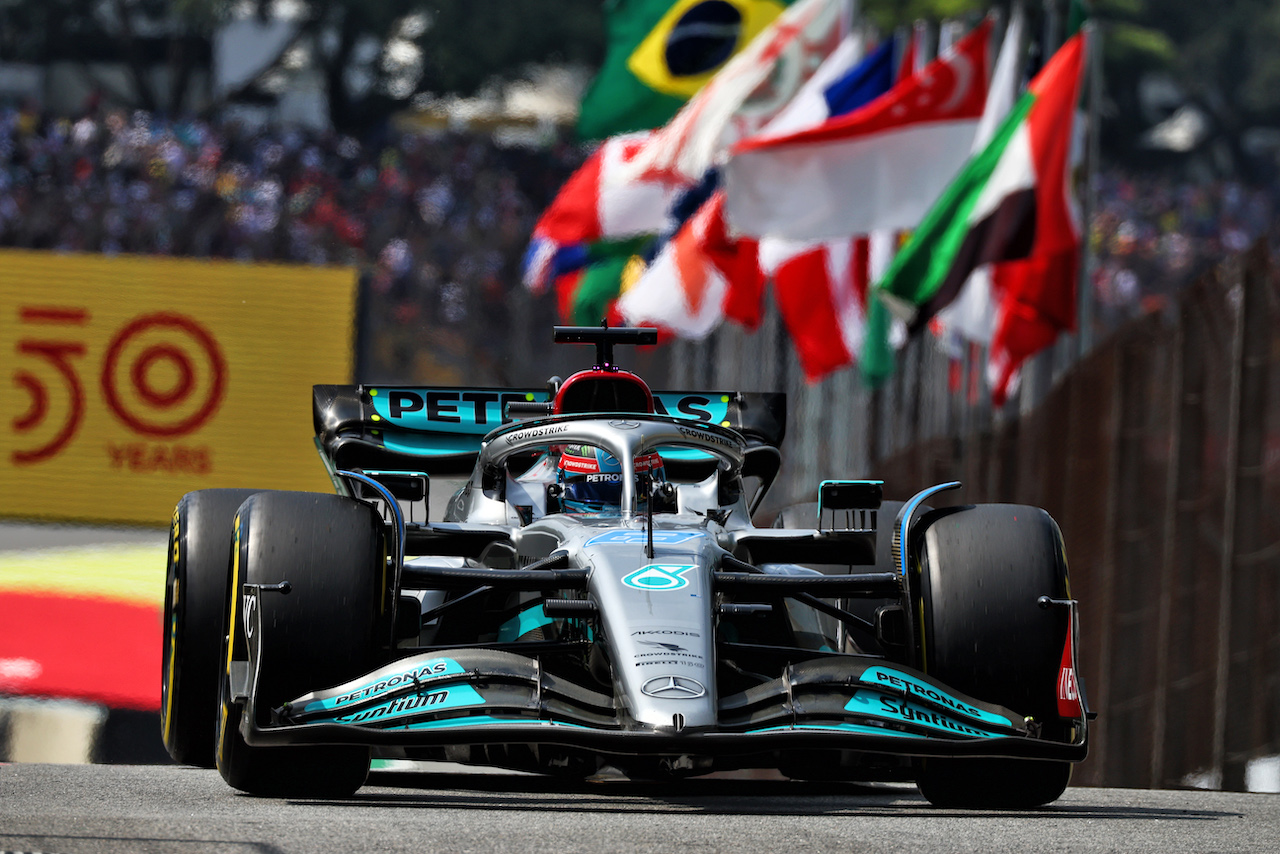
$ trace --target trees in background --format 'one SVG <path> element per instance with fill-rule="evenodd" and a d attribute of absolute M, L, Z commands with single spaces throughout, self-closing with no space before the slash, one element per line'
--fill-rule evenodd
<path fill-rule="evenodd" d="M 116 104 L 164 113 L 188 111 L 203 100 L 194 90 L 198 70 L 210 68 L 214 33 L 236 19 L 249 17 L 263 23 L 283 24 L 289 34 L 255 74 L 202 108 L 212 111 L 234 101 L 269 101 L 301 69 L 320 75 L 332 123 L 341 130 L 354 131 L 377 124 L 422 94 L 473 94 L 495 79 L 519 79 L 535 64 L 599 65 L 605 44 L 600 0 L 162 0 L 0 0 L 0 61 L 45 65 L 56 62 L 74 64 L 85 82 Z M 126 86 L 101 71 L 105 65 L 125 68 Z"/>
<path fill-rule="evenodd" d="M 1275 160 L 1257 157 L 1248 140 L 1259 131 L 1280 128 L 1280 55 L 1274 47 L 1280 42 L 1280 5 L 1270 0 L 1230 0 L 1210 4 L 1193 0 L 1110 0 L 1096 5 L 1115 21 L 1107 26 L 1106 87 L 1113 108 L 1106 117 L 1104 143 L 1119 156 L 1139 154 L 1139 141 L 1158 115 L 1152 115 L 1143 97 L 1143 87 L 1163 79 L 1173 84 L 1179 97 L 1208 118 L 1207 135 L 1200 147 L 1210 149 L 1223 170 L 1247 177 L 1264 177 Z"/>
<path fill-rule="evenodd" d="M 0 0 L 0 61 L 40 64 L 71 62 L 114 103 L 161 112 L 192 110 L 194 85 L 211 61 L 213 36 L 237 16 L 288 22 L 289 36 L 254 76 L 217 97 L 210 110 L 232 100 L 271 101 L 299 69 L 309 69 L 320 78 L 333 125 L 350 133 L 374 126 L 423 95 L 473 95 L 493 82 L 521 79 L 533 65 L 575 64 L 589 69 L 599 65 L 605 48 L 603 0 Z M 1143 136 L 1179 103 L 1191 105 L 1209 120 L 1202 145 L 1213 148 L 1223 169 L 1247 173 L 1254 164 L 1248 144 L 1250 132 L 1280 124 L 1280 5 L 1271 0 L 1096 0 L 1088 5 L 1105 38 L 1104 148 L 1113 158 L 1144 157 Z M 884 30 L 919 19 L 938 20 L 978 14 L 991 7 L 1008 7 L 1010 0 L 861 0 L 862 10 Z M 1049 14 L 1064 22 L 1073 0 L 1024 0 L 1041 32 Z M 126 66 L 128 86 L 95 77 L 107 61 Z M 1150 95 L 1160 89 L 1171 97 L 1163 106 Z"/>
<path fill-rule="evenodd" d="M 1248 142 L 1260 130 L 1280 129 L 1280 37 L 1280 5 L 1272 0 L 1095 0 L 1084 4 L 1102 32 L 1104 49 L 1103 148 L 1111 158 L 1134 163 L 1150 163 L 1154 155 L 1145 142 L 1150 129 L 1180 107 L 1189 106 L 1208 119 L 1196 148 L 1210 154 L 1218 170 L 1247 177 L 1263 177 L 1274 162 L 1271 156 L 1259 158 Z M 1011 5 L 1006 0 L 866 0 L 862 5 L 881 26 L 893 26 L 919 18 L 933 20 Z M 1046 13 L 1065 19 L 1073 0 L 1023 0 L 1043 33 Z"/>

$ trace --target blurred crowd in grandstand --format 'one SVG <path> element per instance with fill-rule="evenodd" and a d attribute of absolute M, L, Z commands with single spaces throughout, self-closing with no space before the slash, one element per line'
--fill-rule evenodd
<path fill-rule="evenodd" d="M 520 283 L 519 264 L 535 220 L 582 158 L 580 147 L 561 141 L 542 147 L 500 147 L 486 134 L 393 133 L 375 142 L 299 130 L 257 131 L 232 122 L 168 121 L 140 112 L 53 119 L 28 110 L 0 108 L 0 246 L 67 252 L 124 253 L 357 267 L 364 282 L 366 320 L 382 332 L 368 354 L 370 379 L 385 379 L 386 371 L 447 373 L 448 366 L 413 364 L 430 351 L 462 353 L 469 348 L 449 338 L 464 338 L 470 320 L 483 316 L 492 328 L 502 328 L 510 290 Z"/>
<path fill-rule="evenodd" d="M 1275 215 L 1280 196 L 1280 187 L 1247 187 L 1237 181 L 1186 182 L 1164 175 L 1143 175 L 1105 170 L 1094 176 L 1096 207 L 1091 216 L 1090 243 L 1094 257 L 1093 282 L 1099 314 L 1097 324 L 1107 329 L 1136 314 L 1163 308 L 1172 293 L 1227 256 L 1247 248 L 1260 237 L 1277 238 Z"/>
<path fill-rule="evenodd" d="M 369 379 L 442 377 L 423 336 L 436 336 L 434 350 L 449 350 L 449 335 L 467 339 L 481 322 L 500 330 L 520 280 L 519 264 L 534 221 L 586 153 L 565 136 L 538 147 L 501 146 L 485 133 L 388 131 L 375 141 L 295 130 L 260 131 L 231 122 L 169 121 L 142 113 L 107 113 L 60 119 L 12 107 L 0 109 L 0 246 L 71 252 L 127 253 L 356 266 L 365 283 L 367 321 L 380 331 L 365 364 Z M 1158 309 L 1170 294 L 1215 262 L 1272 231 L 1278 188 L 1249 188 L 1232 181 L 1201 183 L 1108 170 L 1095 176 L 1096 198 L 1090 229 L 1099 324 L 1104 330 L 1139 312 Z M 495 363 L 489 379 L 504 381 Z"/>

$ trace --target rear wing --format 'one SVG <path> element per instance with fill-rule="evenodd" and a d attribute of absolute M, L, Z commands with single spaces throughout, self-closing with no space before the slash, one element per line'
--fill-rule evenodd
<path fill-rule="evenodd" d="M 313 418 L 318 447 L 329 465 L 337 469 L 420 471 L 432 475 L 470 474 L 485 435 L 506 422 L 509 403 L 549 403 L 550 395 L 546 388 L 500 388 L 361 385 L 317 385 L 313 387 Z M 779 449 L 786 430 L 786 399 L 783 393 L 654 391 L 657 413 L 725 426 L 742 434 L 751 448 Z"/>

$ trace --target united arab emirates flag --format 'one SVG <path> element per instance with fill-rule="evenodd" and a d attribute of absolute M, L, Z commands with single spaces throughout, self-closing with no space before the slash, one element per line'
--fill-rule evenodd
<path fill-rule="evenodd" d="M 874 289 L 881 299 L 916 331 L 956 296 L 970 274 L 979 266 L 1023 259 L 1073 257 L 1078 252 L 1079 236 L 1070 204 L 1069 173 L 1073 126 L 1084 64 L 1086 30 L 1068 40 L 1037 75 L 996 132 L 988 146 L 971 159 L 914 232 Z M 1072 277 L 1053 277 L 1069 289 L 1075 285 Z"/>
<path fill-rule="evenodd" d="M 693 94 L 779 15 L 792 0 L 613 0 L 605 6 L 607 47 L 603 65 L 581 102 L 578 130 L 581 139 L 601 139 L 637 130 L 656 128 L 666 123 Z"/>

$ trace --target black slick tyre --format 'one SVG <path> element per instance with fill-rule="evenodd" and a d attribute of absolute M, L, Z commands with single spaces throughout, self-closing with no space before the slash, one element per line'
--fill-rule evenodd
<path fill-rule="evenodd" d="M 175 508 L 168 542 L 162 667 L 161 735 L 169 755 L 178 763 L 213 769 L 220 680 L 223 669 L 221 654 L 231 559 L 232 532 L 236 509 L 255 491 L 248 489 L 206 489 L 185 494 Z"/>
<path fill-rule="evenodd" d="M 1060 608 L 1042 609 L 1038 604 L 1039 597 L 1067 598 L 1066 558 L 1058 526 L 1045 511 L 1031 506 L 993 504 L 938 510 L 926 517 L 920 554 L 923 664 L 926 672 L 969 696 L 1008 707 L 1032 719 L 1048 733 L 1060 736 L 1063 725 L 1057 714 L 1056 683 L 1067 630 L 1067 614 Z M 995 758 L 923 760 L 916 780 L 923 795 L 934 805 L 953 808 L 1030 809 L 1057 800 L 1070 781 L 1070 762 Z"/>
<path fill-rule="evenodd" d="M 251 497 L 240 509 L 233 566 L 218 732 L 217 766 L 226 783 L 250 794 L 268 797 L 346 797 L 360 787 L 368 774 L 369 750 L 361 746 L 250 746 L 239 731 L 245 707 L 231 695 L 230 662 L 248 660 L 241 585 L 290 583 L 290 592 L 261 595 L 262 654 L 254 698 L 260 726 L 269 723 L 269 710 L 308 692 L 340 684 L 375 669 L 380 661 L 385 552 L 382 524 L 371 506 L 340 496 L 316 493 L 264 492 Z"/>

